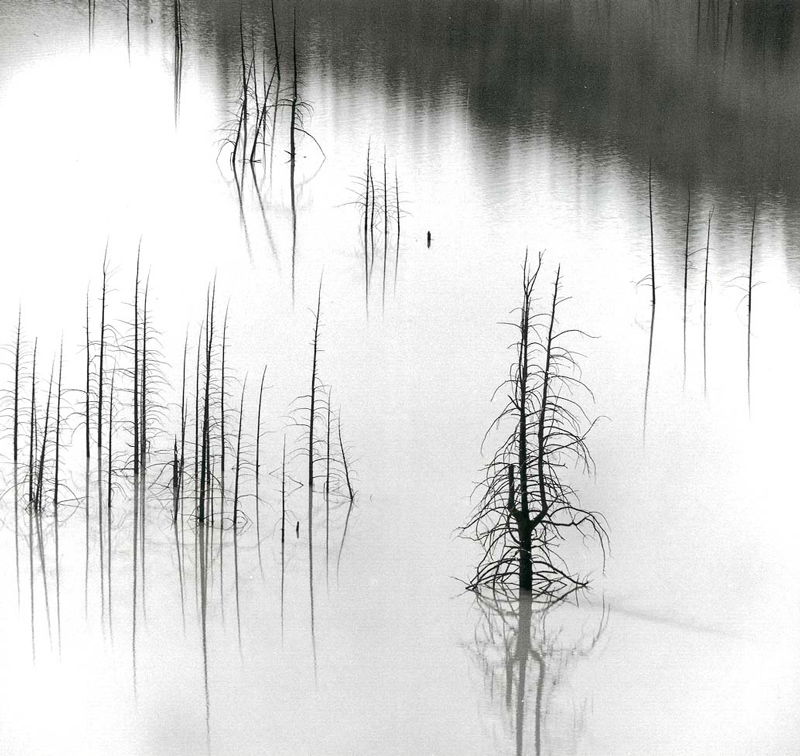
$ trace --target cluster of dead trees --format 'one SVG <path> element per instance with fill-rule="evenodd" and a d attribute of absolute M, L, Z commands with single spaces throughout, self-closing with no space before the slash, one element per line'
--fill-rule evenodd
<path fill-rule="evenodd" d="M 104 256 L 99 288 L 87 293 L 81 382 L 75 386 L 76 362 L 64 363 L 60 347 L 48 370 L 42 368 L 42 344 L 28 336 L 20 313 L 13 343 L 6 348 L 10 379 L 3 391 L 0 412 L 7 421 L 6 501 L 13 500 L 12 510 L 18 597 L 29 593 L 32 629 L 38 606 L 51 632 L 53 569 L 55 576 L 55 614 L 60 636 L 60 563 L 63 551 L 61 529 L 69 518 L 85 529 L 84 580 L 86 613 L 95 594 L 104 624 L 113 633 L 114 608 L 122 569 L 133 590 L 133 618 L 145 610 L 148 546 L 169 521 L 173 522 L 183 596 L 183 573 L 187 560 L 184 530 L 218 531 L 219 537 L 203 536 L 203 562 L 210 564 L 217 540 L 221 566 L 224 532 L 237 534 L 255 524 L 259 565 L 263 544 L 274 533 L 280 538 L 281 594 L 283 598 L 286 542 L 294 530 L 299 535 L 299 519 L 292 510 L 293 497 L 302 489 L 307 489 L 309 570 L 313 577 L 314 530 L 323 530 L 325 582 L 342 555 L 357 497 L 352 461 L 331 387 L 323 383 L 319 373 L 321 288 L 314 319 L 310 392 L 295 402 L 291 423 L 283 428 L 283 442 L 271 443 L 276 429 L 267 430 L 265 399 L 267 370 L 264 366 L 255 394 L 245 376 L 239 380 L 230 365 L 231 333 L 228 306 L 221 314 L 215 283 L 208 287 L 204 317 L 192 338 L 189 331 L 184 342 L 179 383 L 173 385 L 153 318 L 150 277 L 142 275 L 138 254 L 128 302 L 116 294 L 119 279 Z M 29 579 L 23 579 L 26 555 Z"/>
<path fill-rule="evenodd" d="M 392 290 L 396 290 L 400 256 L 402 210 L 401 205 L 397 166 L 393 170 L 393 182 L 387 164 L 387 154 L 384 146 L 382 160 L 377 169 L 373 166 L 372 146 L 370 142 L 367 147 L 365 171 L 357 180 L 356 197 L 353 203 L 360 210 L 360 228 L 363 246 L 365 308 L 368 316 L 373 277 L 380 274 L 381 311 L 385 309 L 387 279 L 391 277 Z M 378 261 L 378 267 L 376 272 L 376 249 Z"/>

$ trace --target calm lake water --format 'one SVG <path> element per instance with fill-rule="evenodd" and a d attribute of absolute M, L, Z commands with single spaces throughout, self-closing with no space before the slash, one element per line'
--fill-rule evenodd
<path fill-rule="evenodd" d="M 248 65 L 270 80 L 274 59 L 269 3 L 184 0 L 177 106 L 174 2 L 156 0 L 125 2 L 3 2 L 0 35 L 0 247 L 5 251 L 0 296 L 5 365 L 0 603 L 0 751 L 29 754 L 295 753 L 782 754 L 800 751 L 800 561 L 795 432 L 799 422 L 800 47 L 794 5 L 775 0 L 640 2 L 342 0 L 275 4 L 282 72 L 274 139 L 258 148 L 253 169 L 229 164 L 242 78 L 240 16 Z M 606 516 L 612 549 L 605 565 L 597 547 L 567 543 L 568 563 L 593 581 L 579 602 L 549 610 L 483 601 L 462 590 L 481 554 L 458 536 L 492 447 L 493 391 L 507 374 L 524 250 L 544 252 L 542 303 L 560 263 L 567 295 L 560 320 L 593 336 L 574 341 L 599 421 L 589 438 L 597 475 L 566 471 L 585 505 Z M 177 527 L 172 525 L 171 454 L 179 429 L 183 348 L 188 339 L 188 404 L 194 413 L 197 343 L 210 281 L 216 280 L 217 329 L 227 306 L 227 517 L 204 529 L 195 524 L 192 482 Z M 37 336 L 40 445 L 50 369 L 64 339 L 64 384 L 58 562 L 56 568 L 53 459 L 46 463 L 43 515 L 29 533 L 26 476 L 15 537 L 12 456 L 14 340 L 22 308 L 24 412 L 30 413 L 30 364 Z M 160 382 L 153 382 L 143 566 L 133 567 L 130 337 L 138 247 Z M 325 463 L 315 465 L 313 635 L 309 592 L 307 459 L 302 456 L 317 293 L 322 280 L 318 378 L 332 392 L 356 497 L 352 513 L 338 462 L 326 542 Z M 89 296 L 93 394 L 97 388 L 100 282 L 108 247 L 106 382 L 115 365 L 111 528 L 101 538 L 93 426 L 87 567 L 84 442 L 86 303 Z M 385 156 L 389 235 L 378 217 L 368 319 L 365 304 L 363 182 L 369 148 L 379 208 L 383 206 Z M 289 142 L 293 8 L 303 117 L 292 162 Z M 230 516 L 240 396 L 246 376 L 240 528 Z M 645 434 L 643 413 L 651 329 L 649 170 L 651 164 L 656 306 Z M 255 491 L 258 384 L 265 364 L 258 496 Z M 708 238 L 706 385 L 703 367 L 703 287 Z M 753 262 L 748 410 L 748 276 L 752 232 Z M 286 483 L 286 540 L 281 549 L 281 481 Z M 688 268 L 684 327 L 684 269 L 689 186 Z M 30 421 L 19 424 L 26 456 Z"/>

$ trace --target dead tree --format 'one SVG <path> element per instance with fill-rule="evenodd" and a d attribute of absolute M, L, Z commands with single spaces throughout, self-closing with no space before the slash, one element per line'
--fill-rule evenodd
<path fill-rule="evenodd" d="M 514 328 L 518 332 L 514 347 L 516 354 L 508 379 L 497 389 L 506 393 L 508 400 L 489 431 L 506 434 L 485 470 L 480 499 L 464 529 L 464 534 L 482 546 L 483 554 L 468 588 L 508 591 L 516 587 L 521 594 L 548 601 L 566 596 L 587 585 L 587 580 L 571 572 L 557 549 L 572 531 L 582 537 L 596 537 L 605 556 L 607 537 L 603 516 L 581 507 L 574 489 L 564 480 L 564 471 L 571 466 L 591 472 L 593 463 L 585 438 L 594 424 L 581 405 L 591 394 L 581 379 L 575 355 L 564 345 L 568 338 L 586 334 L 575 329 L 561 329 L 556 318 L 560 303 L 561 273 L 558 269 L 547 311 L 537 314 L 533 295 L 542 264 L 541 254 L 534 270 L 526 259 L 523 269 L 522 301 Z"/>

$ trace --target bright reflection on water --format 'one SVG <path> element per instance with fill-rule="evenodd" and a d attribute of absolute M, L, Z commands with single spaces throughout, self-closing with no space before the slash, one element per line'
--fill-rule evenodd
<path fill-rule="evenodd" d="M 797 425 L 798 235 L 800 63 L 793 5 L 784 3 L 475 2 L 298 3 L 299 96 L 314 107 L 303 124 L 325 153 L 304 135 L 297 146 L 296 303 L 291 296 L 292 225 L 287 109 L 280 108 L 271 176 L 262 158 L 238 195 L 224 145 L 240 81 L 239 4 L 184 0 L 180 119 L 174 128 L 173 3 L 131 3 L 131 49 L 128 63 L 124 4 L 96 3 L 94 45 L 89 55 L 87 3 L 5 3 L 0 57 L 1 245 L 6 252 L 0 294 L 5 343 L 11 345 L 20 304 L 28 355 L 37 334 L 42 382 L 63 333 L 69 434 L 60 531 L 62 655 L 57 654 L 53 520 L 43 523 L 53 642 L 48 641 L 39 554 L 35 552 L 36 663 L 32 663 L 26 513 L 21 543 L 22 591 L 17 609 L 12 495 L 3 498 L 0 738 L 8 753 L 590 753 L 784 753 L 796 751 L 800 633 L 794 429 Z M 465 521 L 482 463 L 481 440 L 494 415 L 490 392 L 508 374 L 510 330 L 499 324 L 517 304 L 524 248 L 545 250 L 545 279 L 561 263 L 568 295 L 562 321 L 599 337 L 582 343 L 584 378 L 595 393 L 599 424 L 590 438 L 597 478 L 573 477 L 584 503 L 608 517 L 612 549 L 604 577 L 599 554 L 572 543 L 569 563 L 595 580 L 578 607 L 493 606 L 458 593 L 478 556 L 453 533 Z M 103 250 L 108 241 L 110 265 L 109 319 L 123 335 L 129 331 L 136 250 L 140 240 L 152 316 L 164 356 L 166 419 L 153 441 L 146 537 L 146 584 L 132 635 L 132 523 L 129 478 L 130 410 L 119 404 L 115 441 L 120 456 L 112 512 L 112 622 L 101 620 L 99 538 L 93 493 L 88 608 L 84 604 L 84 519 L 81 399 L 86 286 L 96 331 Z M 179 412 L 182 351 L 187 327 L 191 367 L 209 281 L 217 275 L 218 317 L 230 302 L 228 432 L 233 446 L 241 382 L 247 377 L 242 508 L 247 527 L 197 530 L 187 512 L 174 541 L 167 473 Z M 325 580 L 324 499 L 320 486 L 315 499 L 315 672 L 309 619 L 306 489 L 289 486 L 283 630 L 281 623 L 280 464 L 284 432 L 292 452 L 303 442 L 289 415 L 294 398 L 309 392 L 314 298 L 323 275 L 320 375 L 340 416 L 358 493 L 339 572 Z M 363 229 L 357 199 L 369 144 L 380 186 L 384 148 L 390 178 L 397 171 L 402 224 L 396 292 L 391 268 L 384 312 L 379 291 L 384 240 L 379 239 L 368 323 L 364 316 Z M 646 448 L 642 443 L 642 415 L 650 324 L 648 163 L 652 159 L 657 294 Z M 253 463 L 257 386 L 265 362 L 260 528 L 258 548 Z M 747 413 L 747 277 L 753 201 L 757 205 L 752 322 L 752 413 Z M 268 4 L 243 3 L 244 37 L 272 55 Z M 703 390 L 703 280 L 707 217 L 712 208 L 707 321 L 707 399 Z M 331 563 L 342 539 L 348 500 L 339 489 L 331 512 Z M 684 387 L 684 258 L 688 183 L 692 183 Z M 275 4 L 287 84 L 292 7 Z M 290 477 L 303 482 L 303 459 L 290 454 Z M 3 466 L 4 490 L 11 491 L 11 464 Z M 9 393 L 1 399 L 11 429 Z"/>

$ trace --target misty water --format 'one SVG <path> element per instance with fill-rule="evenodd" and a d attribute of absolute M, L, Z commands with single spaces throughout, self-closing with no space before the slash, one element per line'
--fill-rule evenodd
<path fill-rule="evenodd" d="M 283 75 L 274 136 L 250 165 L 231 170 L 230 153 L 242 78 L 241 39 L 269 80 L 274 62 L 270 3 L 182 0 L 182 57 L 176 71 L 175 3 L 165 0 L 124 2 L 4 2 L 0 30 L 0 247 L 4 252 L 0 291 L 3 343 L 2 529 L 0 539 L 0 751 L 29 754 L 294 753 L 783 754 L 800 748 L 800 632 L 797 458 L 799 351 L 800 44 L 793 5 L 769 0 L 718 2 L 397 1 L 275 2 Z M 559 321 L 590 335 L 574 339 L 597 422 L 588 439 L 597 472 L 564 471 L 585 506 L 605 515 L 610 539 L 608 558 L 591 541 L 564 544 L 570 568 L 591 578 L 589 590 L 548 610 L 464 592 L 481 553 L 459 536 L 496 437 L 483 438 L 500 407 L 492 392 L 508 375 L 525 252 L 543 253 L 541 303 L 560 264 L 566 295 Z M 188 406 L 194 414 L 197 349 L 211 282 L 216 281 L 216 329 L 227 307 L 226 516 L 199 528 L 194 483 L 187 481 L 177 525 L 173 525 L 170 476 L 180 411 L 184 345 L 187 341 Z M 44 512 L 29 532 L 26 477 L 15 536 L 12 454 L 14 347 L 21 309 L 23 414 L 30 411 L 30 364 L 36 342 L 39 444 L 52 361 L 65 348 L 58 570 L 51 480 L 44 481 Z M 139 249 L 155 361 L 144 533 L 134 568 L 130 363 L 136 257 Z M 355 495 L 353 508 L 338 460 L 326 536 L 325 461 L 315 463 L 313 633 L 309 589 L 307 457 L 303 457 L 318 290 L 320 294 L 318 374 L 342 437 Z M 87 573 L 84 420 L 88 296 L 92 385 L 96 393 L 102 268 L 107 249 L 107 372 L 116 364 L 111 515 L 98 498 L 96 396 L 92 402 Z M 369 301 L 365 302 L 363 184 L 368 148 L 378 194 L 393 202 L 386 247 L 379 217 Z M 296 14 L 302 132 L 297 131 L 293 236 L 289 108 L 292 11 Z M 245 380 L 239 522 L 231 520 L 240 401 Z M 645 431 L 644 408 L 651 326 L 650 174 L 656 292 Z M 265 366 L 257 500 L 255 462 L 258 384 Z M 753 257 L 748 401 L 748 276 L 752 234 Z M 703 289 L 707 239 L 706 377 L 703 358 Z M 684 326 L 684 269 L 689 188 L 689 259 Z M 285 542 L 281 547 L 281 483 L 286 485 Z M 27 456 L 28 419 L 18 424 Z"/>

